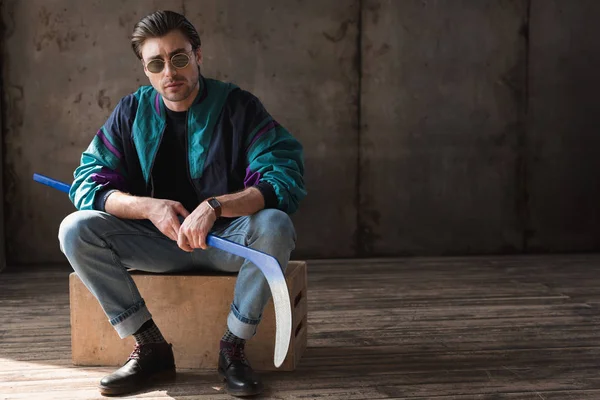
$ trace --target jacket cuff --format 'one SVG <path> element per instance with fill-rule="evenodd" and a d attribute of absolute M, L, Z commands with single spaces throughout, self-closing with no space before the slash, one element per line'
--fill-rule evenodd
<path fill-rule="evenodd" d="M 262 181 L 253 186 L 259 190 L 263 196 L 265 204 L 265 209 L 270 208 L 277 208 L 278 204 L 278 200 L 274 189 L 272 185 L 267 182 Z"/>
<path fill-rule="evenodd" d="M 100 191 L 96 194 L 94 204 L 94 208 L 95 210 L 105 212 L 105 206 L 107 198 L 113 193 L 119 190 L 115 189 L 106 189 Z"/>

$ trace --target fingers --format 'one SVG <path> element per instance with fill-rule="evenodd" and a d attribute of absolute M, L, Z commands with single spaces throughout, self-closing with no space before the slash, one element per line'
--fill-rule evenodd
<path fill-rule="evenodd" d="M 178 246 L 187 251 L 192 251 L 190 250 L 186 250 L 181 244 L 183 243 L 187 244 L 187 248 L 196 249 L 200 248 L 203 249 L 207 249 L 206 239 L 207 233 L 197 228 L 190 228 L 184 224 L 179 230 L 178 239 Z"/>
<path fill-rule="evenodd" d="M 192 242 L 188 233 L 187 225 L 185 221 L 181 226 L 178 219 L 176 215 L 174 218 L 177 222 L 176 221 L 177 231 L 176 240 L 179 247 L 183 250 L 189 252 L 193 252 L 193 246 Z M 182 207 L 184 211 L 186 209 Z"/>
<path fill-rule="evenodd" d="M 171 226 L 174 232 L 175 232 L 175 236 L 174 240 L 177 241 L 178 239 L 179 232 L 181 229 L 181 225 L 179 220 L 176 214 L 175 213 L 172 217 L 171 222 Z"/>
<path fill-rule="evenodd" d="M 207 244 L 206 243 L 206 239 L 207 233 L 205 232 L 198 232 L 200 233 L 196 236 L 198 247 L 199 247 L 204 250 L 208 248 Z"/>
<path fill-rule="evenodd" d="M 168 235 L 170 239 L 176 242 L 178 241 L 179 230 L 177 229 L 173 229 L 173 227 L 170 231 L 170 235 Z"/>
<path fill-rule="evenodd" d="M 180 228 L 179 231 L 177 238 L 177 243 L 179 247 L 183 250 L 187 252 L 192 252 L 193 250 L 192 246 L 190 245 L 188 237 L 185 235 L 184 231 L 185 230 Z"/>
<path fill-rule="evenodd" d="M 172 221 L 171 223 L 165 222 L 159 223 L 153 222 L 154 225 L 157 229 L 160 232 L 170 239 L 176 241 L 177 241 L 178 237 L 178 232 L 174 227 Z"/>
<path fill-rule="evenodd" d="M 193 248 L 200 248 L 204 250 L 208 248 L 206 241 L 207 232 L 201 227 L 196 226 L 196 227 L 188 232 L 186 236 L 190 239 L 190 243 Z"/>
<path fill-rule="evenodd" d="M 190 212 L 180 203 L 175 203 L 174 206 L 173 206 L 177 214 L 178 214 L 186 218 L 190 215 Z"/>
<path fill-rule="evenodd" d="M 193 229 L 190 228 L 190 221 L 186 219 L 179 230 L 179 236 L 184 238 L 185 240 L 184 241 L 187 246 L 192 249 L 197 248 L 194 241 Z M 178 244 L 180 243 L 178 240 Z"/>
<path fill-rule="evenodd" d="M 174 222 L 173 224 L 172 224 L 166 228 L 164 234 L 172 240 L 174 241 L 178 241 L 179 232 L 179 228 L 175 226 Z"/>
<path fill-rule="evenodd" d="M 157 229 L 170 239 L 177 242 L 179 247 L 186 251 L 194 251 L 188 240 L 189 235 L 181 235 L 181 224 L 179 220 L 179 214 L 185 218 L 190 214 L 181 203 L 168 200 L 161 203 L 162 205 L 161 211 L 155 215 L 153 214 L 154 217 L 150 219 Z"/>
<path fill-rule="evenodd" d="M 168 238 L 174 241 L 177 241 L 177 232 L 172 229 L 167 228 L 165 232 L 163 232 Z"/>
<path fill-rule="evenodd" d="M 178 239 L 180 228 L 180 223 L 176 213 L 173 212 L 168 218 L 167 225 L 164 232 L 163 233 L 172 240 L 174 241 L 178 241 Z"/>
<path fill-rule="evenodd" d="M 207 217 L 205 212 L 201 208 L 197 208 L 193 213 L 189 214 L 181 204 L 178 203 L 172 207 L 177 210 L 182 215 L 188 215 L 179 229 L 178 236 L 178 246 L 184 250 L 191 251 L 188 249 L 207 249 L 208 247 L 206 240 L 208 233 L 212 227 L 214 221 Z"/>

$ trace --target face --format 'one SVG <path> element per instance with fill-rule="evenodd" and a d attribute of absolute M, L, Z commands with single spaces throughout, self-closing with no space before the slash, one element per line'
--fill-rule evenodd
<path fill-rule="evenodd" d="M 173 102 L 181 102 L 190 99 L 198 85 L 199 75 L 199 65 L 202 59 L 200 49 L 193 51 L 190 43 L 187 39 L 179 30 L 175 30 L 162 37 L 147 39 L 142 46 L 141 50 L 145 73 L 153 87 L 167 100 Z M 183 68 L 179 69 L 173 66 L 171 59 L 174 55 L 181 53 L 187 54 L 190 58 L 189 64 Z M 156 59 L 164 61 L 164 67 L 161 72 L 154 73 L 148 70 L 148 63 Z M 181 63 L 175 62 L 176 66 Z"/>

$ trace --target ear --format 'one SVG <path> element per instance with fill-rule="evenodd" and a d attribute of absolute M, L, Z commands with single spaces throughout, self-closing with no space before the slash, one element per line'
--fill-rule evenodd
<path fill-rule="evenodd" d="M 150 72 L 147 70 L 146 65 L 143 60 L 144 59 L 140 60 L 143 66 L 143 69 L 145 74 L 149 79 L 150 77 Z"/>
<path fill-rule="evenodd" d="M 202 62 L 202 52 L 200 47 L 197 48 L 195 52 L 197 64 L 200 65 Z"/>

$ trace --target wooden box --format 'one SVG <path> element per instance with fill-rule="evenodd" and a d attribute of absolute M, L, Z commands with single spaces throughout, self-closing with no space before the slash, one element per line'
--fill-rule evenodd
<path fill-rule="evenodd" d="M 218 359 L 219 341 L 226 328 L 226 321 L 233 295 L 236 275 L 165 275 L 131 271 L 132 276 L 156 323 L 168 342 L 172 343 L 177 368 L 216 370 Z M 70 277 L 70 290 L 72 357 L 73 364 L 83 366 L 121 366 L 127 359 L 135 343 L 132 336 L 121 340 L 97 301 L 84 285 L 76 274 L 72 273 Z M 306 347 L 307 339 L 307 267 L 304 261 L 291 261 L 286 271 L 286 277 L 292 309 L 292 336 L 287 356 L 279 370 L 290 371 L 295 369 Z M 271 299 L 266 307 L 256 335 L 246 343 L 246 354 L 253 368 L 260 371 L 277 370 L 273 363 L 275 332 L 275 316 Z"/>

